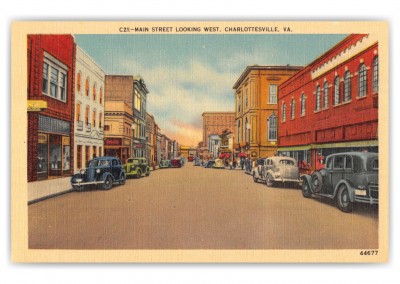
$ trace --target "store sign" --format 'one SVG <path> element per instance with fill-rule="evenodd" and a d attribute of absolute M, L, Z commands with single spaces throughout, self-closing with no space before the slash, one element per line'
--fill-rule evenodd
<path fill-rule="evenodd" d="M 39 100 L 28 100 L 27 103 L 27 110 L 30 111 L 40 111 L 47 108 L 47 101 Z"/>
<path fill-rule="evenodd" d="M 41 115 L 39 115 L 39 131 L 46 132 L 56 133 L 69 135 L 70 133 L 70 124 L 69 122 L 58 119 L 53 118 Z"/>
<path fill-rule="evenodd" d="M 121 146 L 122 144 L 121 139 L 119 138 L 107 138 L 106 140 L 105 138 L 105 143 L 103 143 L 107 146 Z"/>
<path fill-rule="evenodd" d="M 143 148 L 143 144 L 137 143 L 138 144 L 134 144 L 134 148 L 141 148 L 139 149 Z"/>

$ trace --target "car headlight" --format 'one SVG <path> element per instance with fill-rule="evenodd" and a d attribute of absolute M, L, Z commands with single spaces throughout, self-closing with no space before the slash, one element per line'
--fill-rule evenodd
<path fill-rule="evenodd" d="M 98 174 L 102 171 L 100 169 L 96 169 L 96 173 Z"/>
<path fill-rule="evenodd" d="M 75 182 L 79 183 L 83 181 L 83 179 L 81 178 L 77 178 L 76 177 Z"/>

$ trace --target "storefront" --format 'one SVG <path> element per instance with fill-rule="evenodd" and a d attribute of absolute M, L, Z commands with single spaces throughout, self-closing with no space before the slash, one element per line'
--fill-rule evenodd
<path fill-rule="evenodd" d="M 136 157 L 145 157 L 145 154 L 146 144 L 142 143 L 134 143 L 133 146 L 133 156 Z"/>
<path fill-rule="evenodd" d="M 131 156 L 130 147 L 130 143 L 129 139 L 117 138 L 106 138 L 104 142 L 104 155 L 107 156 L 117 157 L 122 161 L 120 162 L 125 163 L 127 159 Z"/>
<path fill-rule="evenodd" d="M 37 179 L 42 180 L 50 178 L 65 176 L 69 176 L 71 168 L 70 165 L 71 158 L 70 135 L 70 123 L 61 120 L 39 115 L 39 125 L 37 151 Z"/>

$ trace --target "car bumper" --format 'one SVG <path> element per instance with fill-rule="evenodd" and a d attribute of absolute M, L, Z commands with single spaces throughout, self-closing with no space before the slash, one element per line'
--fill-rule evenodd
<path fill-rule="evenodd" d="M 358 195 L 354 196 L 354 202 L 364 203 L 369 204 L 377 204 L 379 203 L 379 199 L 374 198 L 365 196 L 356 196 Z"/>
<path fill-rule="evenodd" d="M 103 181 L 94 181 L 90 182 L 76 182 L 72 183 L 71 182 L 72 186 L 77 186 L 92 185 L 102 184 L 105 182 Z"/>
<path fill-rule="evenodd" d="M 296 179 L 282 178 L 274 178 L 276 179 L 271 179 L 275 182 L 279 182 L 288 183 L 288 182 L 292 183 L 296 183 L 301 184 L 301 180 L 300 179 Z"/>

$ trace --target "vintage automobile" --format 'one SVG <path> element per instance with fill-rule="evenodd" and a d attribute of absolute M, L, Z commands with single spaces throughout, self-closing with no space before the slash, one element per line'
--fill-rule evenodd
<path fill-rule="evenodd" d="M 194 161 L 193 165 L 196 166 L 201 166 L 202 162 L 200 158 L 198 157 L 197 156 L 194 160 Z"/>
<path fill-rule="evenodd" d="M 191 156 L 188 156 L 187 160 L 188 158 L 188 162 L 193 162 L 194 160 L 194 156 L 190 155 Z"/>
<path fill-rule="evenodd" d="M 171 161 L 169 160 L 160 160 L 159 165 L 160 168 L 170 168 L 171 166 Z"/>
<path fill-rule="evenodd" d="M 347 152 L 329 155 L 326 159 L 326 168 L 315 171 L 310 175 L 302 175 L 302 193 L 305 198 L 309 198 L 313 194 L 328 197 L 332 199 L 336 199 L 338 208 L 344 212 L 352 212 L 353 203 L 359 202 L 373 204 L 378 204 L 378 198 L 379 194 L 378 187 L 378 153 L 356 152 Z"/>
<path fill-rule="evenodd" d="M 284 185 L 289 184 L 297 186 L 300 184 L 301 180 L 299 177 L 299 171 L 296 160 L 294 158 L 282 156 L 275 156 L 267 158 L 258 160 L 257 163 L 258 165 L 252 169 L 253 182 L 264 181 L 267 185 L 269 187 L 273 186 L 277 183 L 281 183 Z"/>
<path fill-rule="evenodd" d="M 150 175 L 150 169 L 148 165 L 147 161 L 145 158 L 141 158 L 137 157 L 139 158 L 129 158 L 124 166 L 123 166 L 127 177 L 131 177 L 140 178 L 144 173 L 145 177 Z"/>
<path fill-rule="evenodd" d="M 172 159 L 171 162 L 171 167 L 174 168 L 181 168 L 182 166 L 182 160 L 179 158 L 175 158 L 177 159 Z"/>
<path fill-rule="evenodd" d="M 72 176 L 71 180 L 71 184 L 74 190 L 83 190 L 86 186 L 93 185 L 100 185 L 103 189 L 107 190 L 111 189 L 114 183 L 117 182 L 121 185 L 125 184 L 126 179 L 126 175 L 123 169 L 121 162 L 118 158 L 114 157 L 109 157 L 106 156 L 102 157 L 98 157 L 91 160 L 89 162 L 88 168 L 80 170 L 80 172 Z"/>
<path fill-rule="evenodd" d="M 209 160 L 205 162 L 204 168 L 212 168 L 215 163 L 215 160 Z"/>
<path fill-rule="evenodd" d="M 212 168 L 219 169 L 223 169 L 225 168 L 224 163 L 222 159 L 215 159 Z"/>

